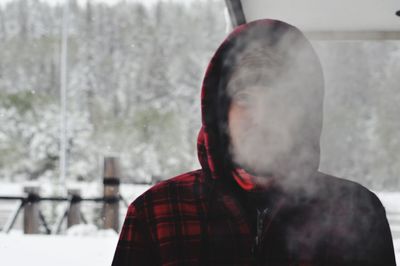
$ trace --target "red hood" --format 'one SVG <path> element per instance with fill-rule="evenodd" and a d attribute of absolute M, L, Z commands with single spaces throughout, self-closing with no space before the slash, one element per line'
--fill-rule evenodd
<path fill-rule="evenodd" d="M 218 123 L 224 115 L 218 114 L 218 109 L 221 104 L 218 100 L 225 90 L 226 84 L 229 77 L 229 73 L 235 68 L 235 62 L 227 58 L 234 53 L 240 55 L 240 50 L 246 46 L 250 41 L 259 38 L 264 38 L 268 35 L 270 42 L 276 42 L 282 34 L 288 31 L 294 32 L 301 38 L 311 47 L 311 45 L 301 32 L 295 27 L 280 21 L 268 19 L 262 19 L 238 26 L 231 32 L 217 49 L 209 63 L 203 80 L 201 96 L 202 126 L 198 135 L 197 150 L 198 148 L 198 157 L 202 167 L 213 179 L 225 176 L 232 171 L 226 159 L 228 142 L 227 138 L 220 133 Z M 321 101 L 321 112 L 317 117 L 319 126 L 311 134 L 317 137 L 314 144 L 315 148 L 316 158 L 313 166 L 314 170 L 318 170 L 319 160 L 319 141 L 322 125 L 322 99 Z M 321 96 L 323 93 L 323 85 L 321 86 Z M 323 83 L 322 70 L 321 71 L 321 78 Z"/>

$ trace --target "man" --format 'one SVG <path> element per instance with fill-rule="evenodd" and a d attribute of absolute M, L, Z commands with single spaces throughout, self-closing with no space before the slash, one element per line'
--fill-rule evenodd
<path fill-rule="evenodd" d="M 202 168 L 159 183 L 140 196 L 130 205 L 114 257 L 113 265 L 325 265 L 363 265 L 390 266 L 395 265 L 392 239 L 384 208 L 378 198 L 370 191 L 358 184 L 318 172 L 319 160 L 319 141 L 322 125 L 323 77 L 319 60 L 311 45 L 298 29 L 283 22 L 265 19 L 252 22 L 235 29 L 218 48 L 207 69 L 202 88 L 202 126 L 198 138 L 198 155 Z"/>

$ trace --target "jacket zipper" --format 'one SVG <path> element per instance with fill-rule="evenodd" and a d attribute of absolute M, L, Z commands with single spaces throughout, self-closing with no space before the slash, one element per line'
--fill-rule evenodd
<path fill-rule="evenodd" d="M 269 211 L 269 210 L 270 209 L 266 208 L 262 210 L 257 209 L 256 234 L 252 250 L 253 258 L 256 259 L 259 253 L 260 245 L 262 241 L 262 237 L 264 229 L 264 224 L 265 218 Z"/>

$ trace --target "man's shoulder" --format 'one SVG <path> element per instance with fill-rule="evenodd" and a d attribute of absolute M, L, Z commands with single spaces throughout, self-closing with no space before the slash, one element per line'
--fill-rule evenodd
<path fill-rule="evenodd" d="M 383 208 L 382 204 L 376 194 L 369 189 L 363 185 L 355 181 L 350 180 L 346 178 L 338 177 L 320 172 L 318 178 L 322 179 L 323 187 L 323 191 L 327 194 L 325 195 L 329 197 L 333 200 L 347 201 L 349 203 L 357 205 L 366 207 L 367 206 L 375 208 Z"/>
<path fill-rule="evenodd" d="M 153 192 L 166 189 L 170 187 L 190 187 L 196 184 L 204 183 L 205 182 L 203 173 L 202 169 L 192 171 L 188 172 L 169 178 L 158 183 L 151 187 L 150 190 Z"/>
<path fill-rule="evenodd" d="M 363 185 L 355 181 L 353 181 L 347 178 L 334 176 L 330 174 L 319 172 L 317 177 L 321 180 L 325 187 L 331 188 L 337 190 L 343 190 L 343 192 L 347 192 L 351 191 L 364 194 L 373 194 L 373 192 Z"/>
<path fill-rule="evenodd" d="M 204 195 L 206 187 L 207 182 L 202 170 L 198 168 L 198 170 L 191 171 L 162 181 L 156 184 L 151 187 L 137 198 L 133 203 L 140 204 L 147 202 L 155 202 L 159 203 L 161 202 L 177 200 L 178 201 L 186 200 L 190 200 L 196 198 L 201 199 Z"/>

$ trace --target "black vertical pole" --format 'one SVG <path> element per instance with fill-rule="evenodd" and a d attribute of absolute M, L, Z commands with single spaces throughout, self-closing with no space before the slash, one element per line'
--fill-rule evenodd
<path fill-rule="evenodd" d="M 244 13 L 241 2 L 241 0 L 225 0 L 225 1 L 229 14 L 232 24 L 233 28 L 239 25 L 247 23 L 246 22 L 246 21 Z"/>

